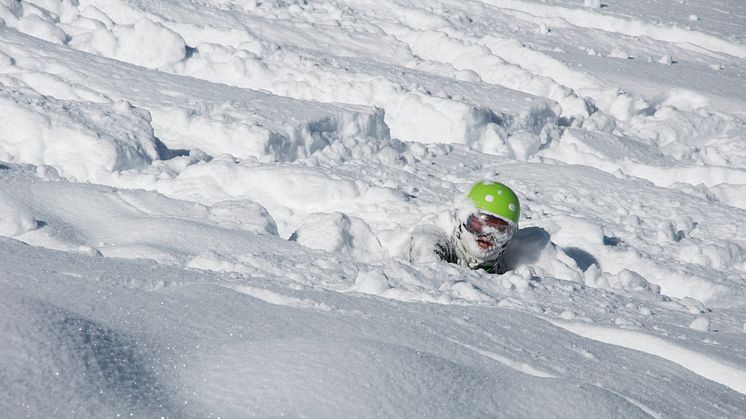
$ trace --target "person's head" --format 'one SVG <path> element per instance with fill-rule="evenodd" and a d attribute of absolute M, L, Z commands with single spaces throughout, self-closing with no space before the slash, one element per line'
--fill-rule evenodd
<path fill-rule="evenodd" d="M 507 186 L 499 182 L 487 181 L 481 181 L 474 184 L 461 202 L 457 207 L 456 216 L 459 224 L 457 237 L 466 252 L 476 259 L 485 261 L 496 259 L 502 252 L 513 237 L 518 228 L 518 223 L 520 215 L 520 205 L 517 195 Z"/>

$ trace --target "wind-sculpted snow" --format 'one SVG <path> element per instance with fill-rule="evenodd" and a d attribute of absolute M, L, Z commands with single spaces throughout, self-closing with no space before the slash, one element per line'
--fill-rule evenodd
<path fill-rule="evenodd" d="M 81 181 L 106 176 L 115 171 L 145 168 L 158 158 L 158 140 L 154 137 L 150 115 L 145 111 L 135 108 L 125 100 L 107 104 L 79 101 L 64 101 L 38 94 L 35 90 L 7 88 L 0 91 L 0 124 L 9 128 L 0 133 L 0 157 L 5 161 L 44 164 L 54 167 L 61 175 Z M 23 129 L 11 129 L 17 126 Z"/>
<path fill-rule="evenodd" d="M 360 296 L 277 288 L 275 279 L 179 271 L 146 262 L 98 258 L 31 248 L 5 238 L 0 243 L 2 259 L 11 263 L 1 282 L 11 293 L 3 293 L 4 333 L 12 343 L 4 348 L 4 381 L 18 383 L 2 396 L 5 412 L 14 416 L 30 409 L 39 414 L 81 415 L 122 414 L 207 416 L 278 415 L 314 415 L 407 416 L 424 413 L 439 416 L 534 416 L 550 410 L 557 417 L 590 416 L 645 417 L 648 411 L 663 416 L 736 416 L 746 401 L 743 395 L 708 381 L 679 366 L 641 352 L 619 349 L 570 334 L 538 318 L 506 308 L 409 304 Z M 43 362 L 28 363 L 18 357 L 30 346 Z"/>
<path fill-rule="evenodd" d="M 292 160 L 306 156 L 338 139 L 359 136 L 388 137 L 388 128 L 382 121 L 382 112 L 373 108 L 297 101 L 264 93 L 191 80 L 186 91 L 183 79 L 55 47 L 11 31 L 0 33 L 6 43 L 4 49 L 13 62 L 0 77 L 0 82 L 8 86 L 19 86 L 35 90 L 34 94 L 54 97 L 60 100 L 44 99 L 64 106 L 66 102 L 82 100 L 81 108 L 99 106 L 109 103 L 120 103 L 123 97 L 140 109 L 132 111 L 146 119 L 140 125 L 120 123 L 118 136 L 143 137 L 136 130 L 150 130 L 173 151 L 198 149 L 213 155 L 227 153 L 239 158 L 251 157 L 272 160 Z M 4 159 L 12 161 L 53 164 L 48 158 L 21 158 L 14 152 Z M 46 118 L 52 120 L 70 118 L 63 112 L 52 112 Z M 41 150 L 48 148 L 43 136 L 35 136 Z M 18 131 L 8 130 L 9 141 L 17 142 Z M 131 168 L 114 166 L 108 172 Z M 91 140 L 103 129 L 95 127 Z M 94 172 L 85 179 L 97 179 Z M 91 125 L 85 121 L 79 121 L 82 126 Z M 163 157 L 171 155 L 166 149 Z M 59 142 L 71 141 L 63 137 Z M 85 65 L 75 64 L 81 60 Z M 73 102 L 68 107 L 77 107 Z"/>
<path fill-rule="evenodd" d="M 156 417 L 415 417 L 740 417 L 746 409 L 746 229 L 746 97 L 743 4 L 727 0 L 662 3 L 631 0 L 620 4 L 590 0 L 348 1 L 0 0 L 0 343 L 0 409 L 9 417 L 88 417 L 126 415 Z M 507 274 L 493 275 L 440 261 L 434 253 L 413 264 L 407 256 L 430 249 L 417 232 L 451 233 L 453 204 L 479 179 L 499 179 L 517 191 L 522 209 L 520 228 L 506 253 Z"/>

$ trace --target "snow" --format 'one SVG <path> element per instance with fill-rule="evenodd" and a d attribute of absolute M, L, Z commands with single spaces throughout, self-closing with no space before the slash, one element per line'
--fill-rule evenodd
<path fill-rule="evenodd" d="M 682 366 L 702 376 L 731 388 L 742 393 L 746 390 L 746 371 L 728 364 L 722 364 L 716 360 L 709 359 L 707 356 L 673 345 L 669 342 L 634 331 L 622 331 L 584 324 L 562 323 L 555 324 L 579 335 L 603 342 L 630 348 L 662 357 Z"/>
<path fill-rule="evenodd" d="M 601 3 L 600 0 L 584 0 L 584 5 L 587 7 L 592 8 L 596 8 L 596 9 L 601 7 Z"/>
<path fill-rule="evenodd" d="M 546 0 L 431 1 L 413 0 L 365 1 L 123 0 L 0 0 L 0 342 L 0 406 L 6 416 L 290 417 L 740 417 L 746 407 L 746 203 L 746 108 L 744 3 L 732 0 L 678 2 Z M 520 196 L 520 229 L 504 255 L 512 270 L 499 276 L 446 263 L 426 251 L 427 241 L 453 229 L 452 211 L 475 180 L 502 181 Z"/>
<path fill-rule="evenodd" d="M 710 330 L 710 320 L 706 317 L 696 317 L 692 322 L 689 327 L 695 330 L 706 332 Z"/>

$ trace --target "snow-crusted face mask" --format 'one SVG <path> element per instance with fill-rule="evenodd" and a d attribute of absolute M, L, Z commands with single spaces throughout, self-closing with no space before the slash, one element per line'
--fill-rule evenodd
<path fill-rule="evenodd" d="M 517 230 L 517 224 L 513 222 L 479 210 L 467 201 L 457 202 L 454 215 L 457 225 L 455 237 L 463 251 L 478 262 L 497 260 Z"/>
<path fill-rule="evenodd" d="M 479 261 L 489 261 L 497 259 L 505 248 L 512 238 L 515 231 L 514 227 L 509 227 L 508 231 L 478 234 L 468 230 L 466 223 L 459 226 L 456 237 L 463 249 L 471 256 Z"/>

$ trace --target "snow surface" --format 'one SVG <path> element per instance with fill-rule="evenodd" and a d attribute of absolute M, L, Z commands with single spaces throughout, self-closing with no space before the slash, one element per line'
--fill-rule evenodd
<path fill-rule="evenodd" d="M 0 375 L 2 416 L 14 417 L 246 417 L 741 417 L 746 411 L 746 211 L 746 3 L 734 0 L 643 1 L 517 0 L 258 1 L 254 0 L 0 0 Z M 515 269 L 501 276 L 436 261 L 413 264 L 406 259 L 413 230 L 447 225 L 452 203 L 479 179 L 498 179 L 517 190 L 523 211 L 518 234 L 506 254 Z"/>

